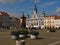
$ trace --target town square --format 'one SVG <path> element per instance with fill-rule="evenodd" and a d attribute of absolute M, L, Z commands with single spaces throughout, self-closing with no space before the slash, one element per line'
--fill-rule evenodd
<path fill-rule="evenodd" d="M 58 0 L 0 0 L 0 45 L 60 45 L 60 34 L 59 36 L 60 32 L 60 0 L 56 1 Z"/>

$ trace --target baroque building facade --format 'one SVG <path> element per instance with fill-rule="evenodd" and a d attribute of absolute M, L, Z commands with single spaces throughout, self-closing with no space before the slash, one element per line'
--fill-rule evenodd
<path fill-rule="evenodd" d="M 26 25 L 27 29 L 29 27 L 41 28 L 44 28 L 44 16 L 40 15 L 42 16 L 38 15 L 37 10 L 37 8 L 35 4 L 34 11 L 31 18 L 26 18 Z"/>

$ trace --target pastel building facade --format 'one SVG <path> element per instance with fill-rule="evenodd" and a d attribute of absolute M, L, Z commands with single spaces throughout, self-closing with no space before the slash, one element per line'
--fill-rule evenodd
<path fill-rule="evenodd" d="M 0 27 L 8 27 L 9 25 L 9 15 L 5 12 L 0 12 Z"/>
<path fill-rule="evenodd" d="M 19 28 L 20 24 L 20 22 L 19 18 L 9 17 L 9 24 L 10 28 Z"/>
<path fill-rule="evenodd" d="M 48 28 L 46 27 L 51 28 L 60 28 L 60 16 L 54 15 L 56 16 L 50 15 L 52 16 L 45 16 L 44 21 L 44 27 L 45 27 Z"/>
<path fill-rule="evenodd" d="M 55 21 L 55 16 L 45 16 L 44 21 L 44 27 L 48 28 L 46 27 L 51 28 L 55 27 L 55 23 L 54 19 Z"/>

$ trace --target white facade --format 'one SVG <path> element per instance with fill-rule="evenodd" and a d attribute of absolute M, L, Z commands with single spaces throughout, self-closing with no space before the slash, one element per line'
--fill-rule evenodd
<path fill-rule="evenodd" d="M 27 29 L 29 27 L 33 27 L 40 28 L 38 27 L 43 28 L 44 26 L 44 16 L 39 16 L 36 11 L 36 10 L 35 8 L 33 15 L 32 13 L 32 17 L 31 18 L 27 18 L 26 21 L 26 25 Z"/>
<path fill-rule="evenodd" d="M 54 24 L 56 28 L 59 28 L 60 26 L 60 19 L 56 19 L 55 21 L 54 19 Z"/>

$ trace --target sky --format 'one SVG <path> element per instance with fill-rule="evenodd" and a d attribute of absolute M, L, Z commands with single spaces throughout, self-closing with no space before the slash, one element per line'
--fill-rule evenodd
<path fill-rule="evenodd" d="M 19 17 L 20 17 L 20 15 L 21 17 L 23 10 L 26 17 L 28 13 L 30 16 L 33 14 L 34 8 L 35 3 L 36 5 L 38 10 L 38 14 L 41 15 L 42 15 L 43 11 L 47 12 L 46 13 L 46 15 L 60 15 L 60 0 L 0 0 L 0 11 L 5 12 L 7 12 L 10 16 Z"/>

